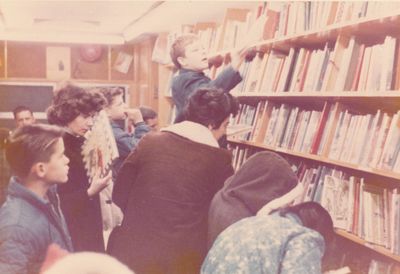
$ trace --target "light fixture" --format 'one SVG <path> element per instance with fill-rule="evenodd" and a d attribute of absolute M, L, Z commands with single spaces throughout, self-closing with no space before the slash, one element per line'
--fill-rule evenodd
<path fill-rule="evenodd" d="M 12 30 L 0 30 L 0 40 L 17 41 L 41 42 L 60 43 L 68 43 L 91 44 L 98 44 L 115 45 L 124 44 L 125 41 L 122 35 L 102 34 L 89 33 L 69 32 L 61 32 L 63 33 L 50 31 L 44 32 L 37 32 L 26 30 L 10 31 Z"/>

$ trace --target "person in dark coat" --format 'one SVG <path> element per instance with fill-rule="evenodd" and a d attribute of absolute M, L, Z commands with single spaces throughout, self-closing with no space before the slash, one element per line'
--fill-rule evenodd
<path fill-rule="evenodd" d="M 102 219 L 98 193 L 105 188 L 111 182 L 111 173 L 107 176 L 103 178 L 94 180 L 90 185 L 89 180 L 84 166 L 82 152 L 82 146 L 85 140 L 85 134 L 93 124 L 93 115 L 97 112 L 101 110 L 105 103 L 104 97 L 100 94 L 96 92 L 89 92 L 79 87 L 68 85 L 58 90 L 53 99 L 52 105 L 48 108 L 47 113 L 49 123 L 65 127 L 67 132 L 64 137 L 65 153 L 70 160 L 70 167 L 67 183 L 59 187 L 59 191 L 61 202 L 61 207 L 65 215 L 72 239 L 73 244 L 75 251 L 88 251 L 105 252 L 103 236 Z"/>
<path fill-rule="evenodd" d="M 168 127 L 159 132 L 152 132 L 143 137 L 136 148 L 128 157 L 121 168 L 113 191 L 113 200 L 124 211 L 124 219 L 121 227 L 114 230 L 110 236 L 108 252 L 140 274 L 151 273 L 177 274 L 199 273 L 201 264 L 206 254 L 207 220 L 209 205 L 213 196 L 222 186 L 225 179 L 232 175 L 231 155 L 227 150 L 219 148 L 217 139 L 225 133 L 230 114 L 236 114 L 238 107 L 236 99 L 220 90 L 214 89 L 200 89 L 191 98 L 185 111 L 186 120 Z"/>
<path fill-rule="evenodd" d="M 294 196 L 287 193 L 294 189 L 294 193 L 301 193 L 299 187 L 295 188 L 298 184 L 298 179 L 285 159 L 273 152 L 265 151 L 256 154 L 249 158 L 236 173 L 226 181 L 223 188 L 216 193 L 211 203 L 208 222 L 208 244 L 210 247 L 218 235 L 225 229 L 232 224 L 244 218 L 256 215 L 258 211 L 269 203 L 285 194 L 289 196 Z M 279 204 L 270 209 L 275 209 L 285 204 L 280 202 Z"/>
<path fill-rule="evenodd" d="M 67 251 L 72 251 L 72 243 L 63 214 L 60 209 L 56 186 L 66 184 L 68 177 L 68 159 L 64 153 L 64 146 L 62 138 L 63 129 L 53 126 L 38 124 L 22 126 L 16 129 L 9 139 L 6 146 L 6 156 L 14 175 L 10 180 L 7 197 L 5 202 L 0 209 L 0 274 L 37 274 L 44 260 L 48 246 L 55 243 Z"/>

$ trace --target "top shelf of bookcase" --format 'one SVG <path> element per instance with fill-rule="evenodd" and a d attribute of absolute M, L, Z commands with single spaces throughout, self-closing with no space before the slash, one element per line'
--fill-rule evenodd
<path fill-rule="evenodd" d="M 260 50 L 265 51 L 272 49 L 287 51 L 292 47 L 322 47 L 325 43 L 335 41 L 339 35 L 339 34 L 351 36 L 355 36 L 367 43 L 376 43 L 376 41 L 384 40 L 384 37 L 388 35 L 395 36 L 400 36 L 400 10 L 395 10 L 390 13 L 373 17 L 362 18 L 355 20 L 325 26 L 320 29 L 307 31 L 293 35 L 274 38 L 257 42 L 248 46 L 250 47 L 254 47 Z M 225 56 L 230 54 L 234 49 L 232 49 L 209 53 L 209 58 L 217 56 Z"/>

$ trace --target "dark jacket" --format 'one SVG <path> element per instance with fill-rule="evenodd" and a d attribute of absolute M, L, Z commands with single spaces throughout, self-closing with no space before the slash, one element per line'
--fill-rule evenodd
<path fill-rule="evenodd" d="M 65 221 L 59 207 L 59 199 L 53 186 L 48 192 L 48 201 L 41 198 L 17 182 L 16 178 L 12 176 L 8 189 L 7 200 L 0 209 L 0 274 L 37 274 L 44 260 L 48 246 L 53 243 L 58 245 L 65 250 L 72 251 L 72 244 Z"/>
<path fill-rule="evenodd" d="M 203 87 L 215 87 L 223 89 L 226 92 L 228 92 L 236 86 L 242 79 L 239 72 L 235 70 L 230 66 L 229 66 L 221 72 L 216 78 L 217 79 L 212 80 L 208 77 L 202 72 L 192 71 L 194 70 L 181 69 L 176 77 L 174 77 L 171 85 L 172 93 L 172 97 L 174 102 L 176 106 L 176 120 L 180 121 L 183 109 L 188 99 L 198 88 Z"/>
<path fill-rule="evenodd" d="M 69 166 L 68 181 L 58 187 L 61 203 L 61 207 L 65 216 L 72 239 L 73 244 L 75 251 L 88 251 L 105 252 L 103 235 L 101 209 L 99 199 L 99 195 L 89 198 L 87 191 L 89 184 L 89 180 L 85 169 L 81 152 L 81 148 L 84 141 L 84 137 L 76 137 L 68 133 L 64 135 L 65 155 L 70 159 Z"/>
<path fill-rule="evenodd" d="M 115 139 L 117 145 L 119 156 L 113 163 L 113 176 L 114 180 L 117 173 L 123 162 L 129 154 L 132 151 L 143 136 L 150 131 L 150 127 L 145 124 L 145 122 L 141 122 L 135 125 L 135 129 L 133 134 L 125 131 L 123 125 L 115 121 L 110 122 L 112 128 Z"/>
<path fill-rule="evenodd" d="M 232 175 L 231 154 L 226 150 L 195 142 L 170 132 L 148 133 L 125 161 L 118 175 L 113 194 L 113 200 L 124 211 L 124 219 L 121 227 L 113 232 L 109 241 L 109 252 L 127 265 L 138 274 L 150 273 L 179 274 L 199 273 L 201 263 L 206 254 L 207 220 L 209 205 L 213 196 L 221 187 L 226 178 Z"/>
<path fill-rule="evenodd" d="M 222 231 L 232 224 L 244 218 L 253 216 L 267 203 L 287 193 L 296 186 L 298 180 L 287 161 L 277 154 L 272 152 L 264 151 L 256 154 L 247 160 L 237 172 L 225 182 L 224 187 L 216 193 L 211 203 L 209 214 L 208 233 L 208 244 L 210 246 Z"/>

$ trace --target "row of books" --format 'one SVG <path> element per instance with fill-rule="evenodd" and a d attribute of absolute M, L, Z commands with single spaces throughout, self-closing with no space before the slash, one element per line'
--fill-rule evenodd
<path fill-rule="evenodd" d="M 400 40 L 387 35 L 383 43 L 370 46 L 357 41 L 355 37 L 339 36 L 333 49 L 326 43 L 324 49 L 290 48 L 288 55 L 274 50 L 257 56 L 250 62 L 244 62 L 240 69 L 243 80 L 235 89 L 234 93 L 254 93 L 263 94 L 283 92 L 341 91 L 357 91 L 374 92 L 400 89 Z"/>
<path fill-rule="evenodd" d="M 371 17 L 380 16 L 400 8 L 399 2 L 391 1 L 384 1 L 380 2 L 376 1 L 300 1 L 296 2 L 284 2 L 277 8 L 279 13 L 279 22 L 276 37 L 298 34 L 305 31 L 314 30 L 332 25 L 355 20 L 362 17 Z"/>
<path fill-rule="evenodd" d="M 320 203 L 330 213 L 335 227 L 344 230 L 361 238 L 370 243 L 382 246 L 394 254 L 400 254 L 400 193 L 398 189 L 382 187 L 376 182 L 367 181 L 363 178 L 352 176 L 340 170 L 323 165 L 311 166 L 303 162 L 298 163 L 292 163 L 293 170 L 295 170 L 299 178 L 299 182 L 304 185 L 304 192 L 294 203 L 313 201 Z M 255 149 L 236 146 L 233 149 L 233 163 L 236 170 L 252 155 L 258 151 Z"/>
<path fill-rule="evenodd" d="M 371 260 L 368 271 L 368 274 L 394 274 L 398 273 L 399 269 L 394 263 L 385 262 L 376 260 Z"/>
<path fill-rule="evenodd" d="M 200 38 L 204 47 L 210 52 L 216 52 L 246 45 L 250 45 L 260 41 L 291 35 L 300 34 L 306 31 L 323 29 L 327 26 L 355 20 L 364 17 L 371 18 L 388 14 L 397 14 L 393 11 L 400 11 L 400 2 L 394 1 L 321 1 L 273 2 L 263 2 L 257 5 L 252 10 L 242 9 L 228 9 L 223 22 L 205 23 L 208 27 L 197 28 L 191 25 L 184 25 L 180 28 L 168 33 L 160 34 L 156 42 L 153 52 L 152 59 L 154 61 L 166 64 L 171 62 L 169 55 L 169 51 L 172 41 L 181 34 L 195 32 Z"/>
<path fill-rule="evenodd" d="M 376 183 L 366 183 L 364 178 L 355 177 L 338 170 L 324 166 L 310 167 L 304 165 L 299 168 L 298 176 L 305 189 L 304 194 L 295 202 L 314 201 L 320 203 L 331 215 L 335 227 L 341 229 L 345 230 L 371 243 L 385 247 L 393 254 L 400 254 L 400 244 L 399 239 L 400 233 L 400 194 L 398 189 L 385 188 Z"/>
<path fill-rule="evenodd" d="M 232 139 L 250 141 L 256 144 L 264 144 L 271 147 L 309 154 L 315 154 L 328 158 L 365 167 L 400 172 L 400 110 L 393 114 L 378 109 L 376 113 L 361 114 L 353 112 L 350 108 L 339 102 L 325 102 L 322 110 L 309 109 L 304 107 L 269 101 L 259 101 L 257 105 L 241 104 L 238 115 L 229 122 L 233 125 L 240 124 L 251 126 L 251 130 L 242 134 L 233 136 Z"/>
<path fill-rule="evenodd" d="M 400 3 L 393 1 L 382 2 L 372 1 L 300 1 L 296 2 L 265 2 L 257 6 L 252 10 L 244 10 L 247 16 L 234 17 L 230 19 L 228 15 L 225 23 L 218 26 L 211 26 L 198 31 L 198 33 L 205 48 L 212 52 L 230 49 L 234 48 L 243 43 L 254 43 L 258 41 L 270 39 L 290 35 L 300 34 L 306 31 L 317 30 L 332 25 L 356 20 L 365 17 L 369 18 L 384 15 L 400 9 Z"/>

